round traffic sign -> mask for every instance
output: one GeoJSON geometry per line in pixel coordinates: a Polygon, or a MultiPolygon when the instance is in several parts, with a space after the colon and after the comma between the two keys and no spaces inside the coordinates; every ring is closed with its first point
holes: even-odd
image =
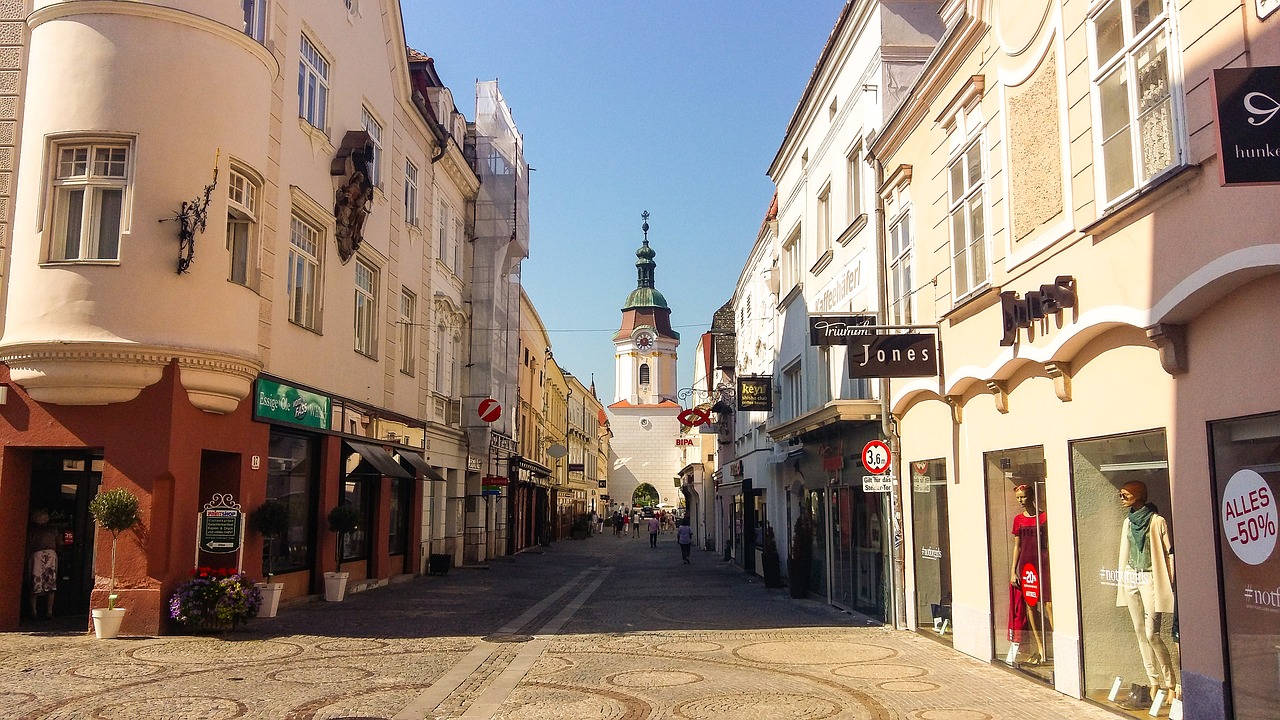
{"type": "Polygon", "coordinates": [[[696,426],[704,424],[709,421],[709,415],[707,411],[697,408],[691,408],[683,411],[678,415],[678,419],[683,425],[690,426],[696,426]]]}
{"type": "Polygon", "coordinates": [[[865,445],[862,451],[862,463],[868,472],[875,475],[883,474],[889,468],[891,461],[890,447],[885,442],[878,440],[872,440],[865,445]]]}
{"type": "Polygon", "coordinates": [[[484,422],[491,423],[500,418],[502,409],[500,404],[495,400],[491,398],[487,398],[480,403],[478,407],[478,415],[484,422]]]}

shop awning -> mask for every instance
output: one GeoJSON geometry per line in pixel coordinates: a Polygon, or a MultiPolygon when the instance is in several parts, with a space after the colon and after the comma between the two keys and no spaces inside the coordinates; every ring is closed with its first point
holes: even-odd
{"type": "Polygon", "coordinates": [[[408,463],[419,471],[427,480],[443,482],[446,480],[440,473],[429,465],[421,454],[415,452],[405,451],[399,451],[396,456],[401,460],[408,463]]]}
{"type": "Polygon", "coordinates": [[[409,473],[398,463],[394,459],[388,451],[379,446],[351,440],[345,440],[346,444],[372,466],[382,475],[390,477],[409,478],[415,477],[409,473]]]}

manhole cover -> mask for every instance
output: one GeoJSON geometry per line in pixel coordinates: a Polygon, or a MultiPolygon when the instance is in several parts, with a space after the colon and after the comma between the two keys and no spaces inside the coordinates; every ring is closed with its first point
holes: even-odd
{"type": "Polygon", "coordinates": [[[481,640],[492,643],[521,643],[531,641],[534,636],[523,634],[503,633],[499,633],[483,637],[481,640]]]}

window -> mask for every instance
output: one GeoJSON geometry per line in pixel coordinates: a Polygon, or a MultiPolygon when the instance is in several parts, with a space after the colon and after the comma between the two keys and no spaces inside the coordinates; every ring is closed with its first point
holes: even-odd
{"type": "Polygon", "coordinates": [[[987,283],[989,279],[986,248],[984,217],[984,187],[980,137],[974,140],[953,159],[949,167],[949,208],[954,294],[953,300],[957,302],[987,283]]]}
{"type": "Polygon", "coordinates": [[[117,260],[119,254],[125,191],[128,186],[129,148],[124,145],[85,143],[57,145],[53,149],[56,162],[53,185],[53,238],[50,250],[50,261],[101,260],[117,260]]]}
{"type": "Polygon", "coordinates": [[[465,265],[464,258],[465,244],[463,240],[463,223],[461,217],[456,217],[454,223],[454,234],[453,249],[454,253],[453,264],[451,268],[455,274],[462,275],[462,269],[465,265]]]}
{"type": "Polygon", "coordinates": [[[825,404],[833,399],[833,388],[841,388],[840,365],[832,361],[832,346],[820,346],[818,350],[819,374],[820,384],[817,390],[819,404],[825,404]]]}
{"type": "Polygon", "coordinates": [[[912,283],[912,255],[913,245],[910,223],[910,206],[901,206],[900,212],[892,219],[888,232],[888,254],[890,261],[889,276],[889,298],[890,306],[888,315],[890,324],[910,324],[913,319],[911,303],[912,283]]]}
{"type": "Polygon", "coordinates": [[[444,385],[444,347],[445,329],[442,323],[437,325],[434,331],[434,340],[433,344],[434,356],[434,381],[433,386],[435,393],[448,395],[447,389],[444,385]]]}
{"type": "Polygon", "coordinates": [[[642,363],[639,367],[639,384],[642,386],[649,386],[651,379],[651,375],[649,363],[642,363]]]}
{"type": "Polygon", "coordinates": [[[861,157],[862,151],[861,145],[854,148],[848,155],[846,159],[847,189],[847,221],[850,225],[863,214],[862,205],[862,161],[861,157]]]}
{"type": "Polygon", "coordinates": [[[801,282],[802,258],[800,238],[800,228],[797,227],[783,247],[784,295],[801,282]]]}
{"type": "Polygon", "coordinates": [[[407,289],[403,287],[400,299],[399,335],[400,372],[410,375],[414,375],[416,367],[416,296],[407,289]]]}
{"type": "Polygon", "coordinates": [[[817,226],[816,239],[817,253],[820,258],[831,250],[831,219],[830,196],[830,185],[826,184],[817,197],[817,226]]]}
{"type": "Polygon", "coordinates": [[[418,216],[418,167],[411,161],[406,158],[404,190],[404,202],[405,222],[410,225],[417,226],[419,221],[418,216]]]}
{"type": "Polygon", "coordinates": [[[230,259],[229,280],[240,285],[251,286],[256,267],[256,240],[259,188],[248,176],[232,168],[229,173],[228,196],[227,248],[230,259]]]}
{"type": "Polygon", "coordinates": [[[382,129],[380,125],[367,108],[362,108],[362,125],[369,134],[373,151],[369,159],[370,181],[376,187],[380,187],[382,179],[380,171],[382,155],[381,139],[382,129]]]}
{"type": "Polygon", "coordinates": [[[375,356],[375,333],[377,318],[377,285],[378,271],[363,260],[357,259],[355,271],[355,300],[354,314],[355,350],[370,357],[375,356]]]}
{"type": "Polygon", "coordinates": [[[318,476],[314,441],[304,437],[281,433],[273,426],[270,432],[266,487],[266,498],[283,502],[288,508],[289,525],[284,534],[263,541],[264,570],[273,573],[282,573],[305,569],[311,561],[312,544],[314,536],[312,499],[317,493],[318,476]]]}
{"type": "Polygon", "coordinates": [[[1094,123],[1101,191],[1106,204],[1110,204],[1136,189],[1141,188],[1181,161],[1181,150],[1171,91],[1175,78],[1168,51],[1172,33],[1169,7],[1164,0],[1112,0],[1101,7],[1090,20],[1090,34],[1093,68],[1094,123]]]}
{"type": "Polygon", "coordinates": [[[377,483],[375,479],[365,476],[342,481],[340,504],[353,506],[359,513],[360,521],[356,530],[341,536],[342,544],[339,550],[341,561],[360,561],[368,559],[369,547],[369,537],[368,530],[373,513],[373,498],[377,483]]]}
{"type": "Polygon", "coordinates": [[[265,20],[266,0],[242,0],[244,19],[244,33],[260,43],[264,42],[265,32],[265,20]]]}
{"type": "Polygon", "coordinates": [[[299,104],[299,116],[311,125],[323,131],[326,124],[329,63],[304,35],[301,39],[301,53],[298,82],[299,104]]]}
{"type": "Polygon", "coordinates": [[[445,202],[441,201],[438,222],[438,259],[442,262],[448,264],[452,259],[452,254],[449,247],[449,238],[448,234],[450,226],[449,222],[450,208],[445,202]]]}
{"type": "Polygon", "coordinates": [[[295,214],[291,219],[290,246],[287,285],[289,296],[289,309],[291,322],[312,330],[317,330],[318,311],[319,255],[321,231],[295,214]]]}
{"type": "Polygon", "coordinates": [[[791,366],[785,369],[783,381],[784,397],[783,407],[784,419],[792,419],[800,416],[804,410],[804,393],[802,369],[802,364],[798,361],[791,366]]]}

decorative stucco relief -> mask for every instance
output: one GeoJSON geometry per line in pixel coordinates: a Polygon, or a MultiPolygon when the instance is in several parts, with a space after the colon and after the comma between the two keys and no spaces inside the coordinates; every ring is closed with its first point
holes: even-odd
{"type": "Polygon", "coordinates": [[[1015,248],[1039,228],[1061,216],[1064,211],[1064,197],[1062,153],[1063,144],[1059,108],[1056,56],[1051,52],[1027,81],[1020,85],[1007,87],[1007,99],[1010,205],[1011,209],[1012,243],[1015,248]]]}

